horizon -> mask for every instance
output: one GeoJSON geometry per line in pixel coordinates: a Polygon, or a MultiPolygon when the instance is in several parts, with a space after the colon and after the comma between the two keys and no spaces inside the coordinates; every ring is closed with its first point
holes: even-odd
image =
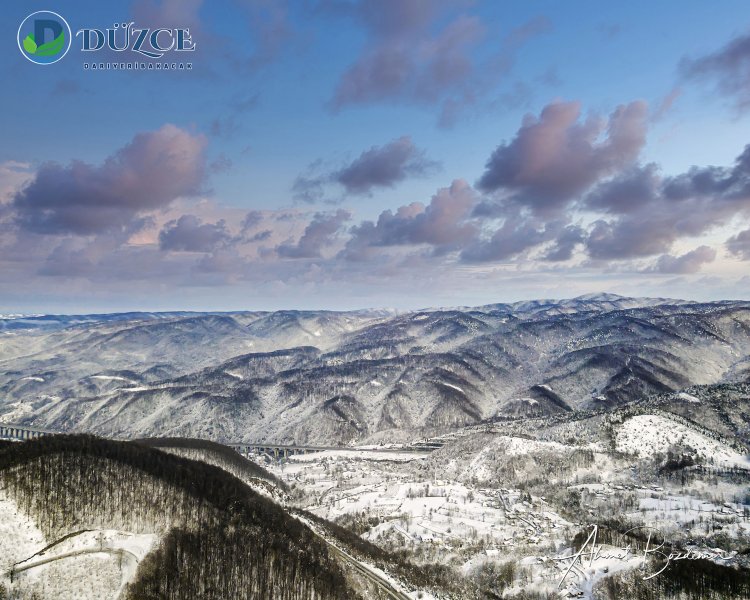
{"type": "Polygon", "coordinates": [[[630,296],[607,292],[599,292],[567,297],[547,298],[528,298],[510,301],[500,301],[477,304],[469,304],[416,306],[408,308],[399,308],[391,306],[366,306],[341,309],[333,309],[322,307],[300,308],[287,306],[272,308],[200,309],[163,308],[154,310],[144,308],[127,310],[117,310],[106,312],[94,311],[56,312],[41,312],[25,313],[11,310],[0,312],[0,320],[10,320],[17,318],[106,316],[128,314],[207,314],[219,315],[223,314],[291,312],[310,313],[351,313],[384,311],[395,315],[420,312],[459,310],[471,310],[496,305],[506,305],[511,306],[534,302],[555,304],[576,301],[585,301],[600,302],[623,300],[662,301],[666,304],[672,302],[680,304],[709,304],[750,302],[750,300],[743,298],[728,298],[713,300],[702,300],[686,298],[647,296],[630,296]]]}

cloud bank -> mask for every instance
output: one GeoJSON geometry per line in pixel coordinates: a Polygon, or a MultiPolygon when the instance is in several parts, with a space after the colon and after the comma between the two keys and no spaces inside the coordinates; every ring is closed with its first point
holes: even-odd
{"type": "MultiPolygon", "coordinates": [[[[477,183],[457,178],[424,201],[418,199],[378,211],[375,218],[361,219],[351,207],[329,210],[294,208],[260,211],[226,207],[205,196],[210,177],[206,137],[172,125],[139,134],[96,166],[76,160],[67,165],[44,163],[34,169],[24,162],[0,164],[0,184],[5,200],[0,203],[0,260],[5,284],[27,276],[94,282],[140,281],[167,287],[235,285],[310,286],[329,282],[407,282],[429,276],[457,282],[467,273],[513,269],[517,274],[571,273],[596,274],[628,272],[645,277],[690,277],[723,256],[735,261],[750,261],[750,229],[736,230],[723,244],[705,243],[705,237],[750,218],[750,145],[728,166],[696,166],[676,175],[664,175],[658,165],[640,160],[650,124],[648,107],[642,100],[619,106],[606,117],[584,111],[579,103],[557,101],[524,118],[514,135],[490,150],[477,183]]],[[[371,146],[349,161],[316,175],[322,189],[338,186],[347,198],[373,194],[438,168],[406,135],[380,146],[371,146]]]]}

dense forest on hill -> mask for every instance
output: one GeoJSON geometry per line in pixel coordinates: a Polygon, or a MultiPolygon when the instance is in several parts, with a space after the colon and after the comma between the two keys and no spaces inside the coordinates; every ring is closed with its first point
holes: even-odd
{"type": "Polygon", "coordinates": [[[52,541],[80,528],[119,529],[139,533],[156,532],[163,536],[161,545],[141,563],[135,580],[129,587],[127,597],[132,600],[201,598],[206,599],[250,599],[269,598],[288,600],[358,598],[326,544],[303,524],[229,474],[217,467],[171,455],[136,443],[110,441],[88,436],[55,436],[0,447],[0,486],[52,541]]]}
{"type": "Polygon", "coordinates": [[[219,467],[241,479],[247,478],[264,480],[270,482],[279,487],[284,488],[288,487],[280,479],[258,464],[242,456],[231,447],[209,440],[190,438],[161,437],[157,438],[145,438],[136,441],[150,447],[170,451],[179,455],[209,463],[219,467]]]}

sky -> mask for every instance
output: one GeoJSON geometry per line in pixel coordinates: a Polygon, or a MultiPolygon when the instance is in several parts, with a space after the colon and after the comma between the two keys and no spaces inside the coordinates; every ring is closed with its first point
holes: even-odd
{"type": "Polygon", "coordinates": [[[0,313],[65,313],[161,310],[350,309],[472,305],[605,292],[702,300],[750,298],[750,88],[750,7],[742,0],[665,2],[405,0],[153,0],[111,1],[9,0],[0,7],[0,265],[0,313]],[[52,64],[36,64],[22,48],[35,11],[54,11],[71,29],[69,50],[52,64]],[[111,28],[117,49],[83,50],[87,30],[111,28]],[[157,31],[162,57],[148,57],[133,50],[137,36],[157,31]],[[176,49],[177,29],[187,36],[186,50],[176,49]]]}

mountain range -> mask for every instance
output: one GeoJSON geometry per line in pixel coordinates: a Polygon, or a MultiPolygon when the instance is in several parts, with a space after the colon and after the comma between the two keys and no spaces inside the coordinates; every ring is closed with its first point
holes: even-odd
{"type": "Polygon", "coordinates": [[[302,444],[338,444],[396,442],[435,435],[484,421],[608,410],[648,397],[693,386],[750,380],[750,301],[727,301],[703,303],[599,294],[564,300],[545,300],[402,312],[382,310],[201,313],[172,312],[65,316],[0,316],[0,420],[68,432],[86,432],[121,438],[153,436],[191,436],[226,442],[257,441],[302,444]]]}

